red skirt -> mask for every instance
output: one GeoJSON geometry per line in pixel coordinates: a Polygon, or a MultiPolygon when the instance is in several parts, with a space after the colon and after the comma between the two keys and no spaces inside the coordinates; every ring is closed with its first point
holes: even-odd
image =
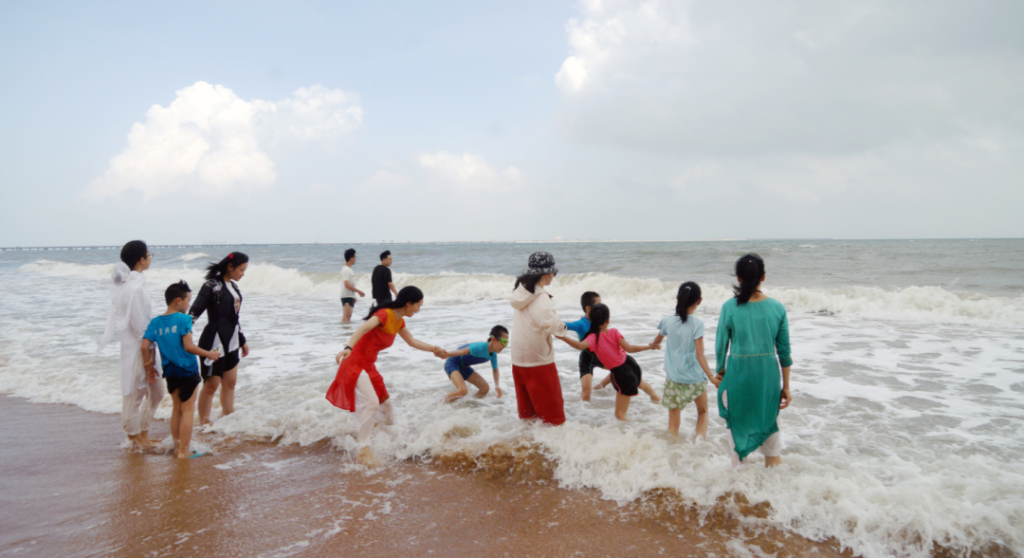
{"type": "Polygon", "coordinates": [[[350,356],[341,362],[336,377],[326,393],[326,399],[335,406],[355,413],[355,387],[360,374],[366,372],[370,379],[380,403],[386,401],[389,397],[382,377],[373,363],[367,365],[350,356]]]}

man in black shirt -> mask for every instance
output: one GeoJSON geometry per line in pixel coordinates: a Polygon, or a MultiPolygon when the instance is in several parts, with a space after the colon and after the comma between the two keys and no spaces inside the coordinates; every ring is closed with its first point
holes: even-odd
{"type": "Polygon", "coordinates": [[[372,287],[372,295],[378,306],[392,301],[392,292],[397,296],[397,291],[392,281],[392,274],[389,268],[392,263],[392,259],[391,252],[387,250],[380,254],[381,264],[374,268],[371,279],[372,287]]]}

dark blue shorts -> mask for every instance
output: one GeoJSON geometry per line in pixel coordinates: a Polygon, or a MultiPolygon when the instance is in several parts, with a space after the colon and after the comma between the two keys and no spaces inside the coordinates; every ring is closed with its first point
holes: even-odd
{"type": "Polygon", "coordinates": [[[448,358],[445,362],[445,371],[448,376],[457,371],[461,374],[464,380],[468,380],[475,372],[473,368],[469,366],[462,365],[460,360],[456,358],[448,358]]]}
{"type": "Polygon", "coordinates": [[[340,299],[343,305],[343,306],[347,304],[348,305],[354,307],[356,303],[356,299],[353,297],[344,297],[340,299]]]}

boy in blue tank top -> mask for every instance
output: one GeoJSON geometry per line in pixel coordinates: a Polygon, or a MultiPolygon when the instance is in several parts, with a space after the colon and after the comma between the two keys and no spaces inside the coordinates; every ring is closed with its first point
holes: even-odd
{"type": "Polygon", "coordinates": [[[158,376],[152,348],[153,343],[159,348],[160,363],[167,386],[167,391],[172,395],[173,405],[171,420],[171,434],[174,441],[176,458],[200,457],[189,449],[193,427],[195,395],[196,389],[201,381],[199,365],[195,355],[216,361],[220,356],[218,351],[207,351],[196,346],[192,340],[192,317],[187,314],[191,300],[191,292],[187,283],[181,281],[169,286],[164,293],[168,312],[152,319],[143,337],[141,349],[144,364],[151,383],[157,381],[158,376]]]}
{"type": "Polygon", "coordinates": [[[497,360],[497,356],[508,344],[508,330],[503,326],[497,325],[492,328],[487,342],[471,343],[460,347],[454,351],[446,351],[448,357],[444,369],[450,380],[457,389],[445,396],[445,403],[451,403],[465,396],[469,392],[465,382],[473,384],[478,390],[474,397],[481,398],[489,392],[489,385],[480,375],[476,373],[472,366],[489,362],[491,364],[497,397],[502,397],[503,393],[499,382],[500,378],[497,360]]]}

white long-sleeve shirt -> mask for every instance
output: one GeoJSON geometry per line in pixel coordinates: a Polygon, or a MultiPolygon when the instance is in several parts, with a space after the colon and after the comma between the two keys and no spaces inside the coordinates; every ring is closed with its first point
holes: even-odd
{"type": "Polygon", "coordinates": [[[145,377],[141,355],[141,341],[150,321],[152,314],[151,302],[146,286],[145,277],[141,272],[129,271],[125,263],[118,263],[111,278],[111,304],[107,318],[106,329],[97,351],[101,351],[114,337],[115,333],[120,332],[121,350],[120,361],[122,396],[130,395],[139,387],[140,377],[144,383],[145,377]]]}
{"type": "Polygon", "coordinates": [[[538,284],[532,294],[521,284],[512,294],[511,304],[514,309],[512,330],[510,336],[511,361],[513,365],[523,367],[534,367],[550,364],[555,361],[553,345],[551,336],[564,337],[568,331],[566,326],[555,311],[551,302],[551,296],[538,284]]]}

